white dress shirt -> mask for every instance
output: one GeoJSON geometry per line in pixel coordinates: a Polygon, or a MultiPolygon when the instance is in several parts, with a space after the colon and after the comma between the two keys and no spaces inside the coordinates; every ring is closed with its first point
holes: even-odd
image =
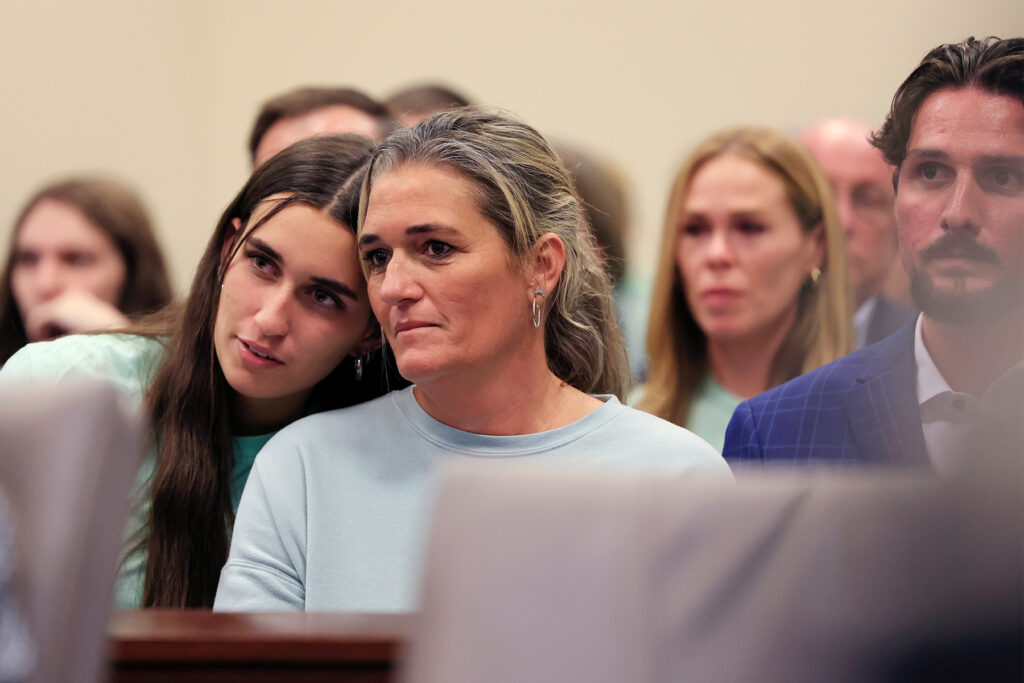
{"type": "MultiPolygon", "coordinates": [[[[990,419],[1000,419],[1007,409],[1016,410],[1020,403],[1021,384],[1024,380],[1024,360],[1012,367],[989,386],[980,399],[968,393],[953,391],[934,362],[923,341],[922,328],[923,316],[919,315],[916,325],[914,350],[917,369],[917,393],[926,448],[936,470],[943,473],[970,466],[972,458],[978,454],[971,451],[982,435],[980,431],[990,419]]],[[[1020,424],[1024,426],[1024,416],[1019,416],[1020,424]]]]}

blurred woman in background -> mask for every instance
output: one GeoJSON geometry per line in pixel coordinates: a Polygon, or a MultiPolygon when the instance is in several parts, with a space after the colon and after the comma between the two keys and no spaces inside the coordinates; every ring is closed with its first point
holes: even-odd
{"type": "Polygon", "coordinates": [[[124,327],[131,319],[163,307],[172,300],[172,291],[164,262],[148,215],[138,196],[126,186],[108,179],[78,176],[50,184],[31,197],[15,221],[7,260],[0,278],[0,366],[25,343],[43,340],[69,333],[124,327]]]}
{"type": "Polygon", "coordinates": [[[844,261],[844,237],[827,180],[809,153],[795,141],[773,129],[737,128],[717,133],[699,145],[676,176],[668,203],[648,325],[647,344],[650,363],[647,383],[642,388],[637,407],[690,429],[721,451],[728,422],[737,403],[852,351],[852,298],[844,261]]]}

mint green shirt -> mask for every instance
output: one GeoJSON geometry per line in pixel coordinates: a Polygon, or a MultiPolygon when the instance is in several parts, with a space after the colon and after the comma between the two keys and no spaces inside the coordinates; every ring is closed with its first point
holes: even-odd
{"type": "MultiPolygon", "coordinates": [[[[116,386],[130,407],[142,410],[146,392],[158,369],[164,350],[160,341],[146,337],[123,334],[102,334],[98,335],[71,335],[52,341],[29,344],[14,354],[0,370],[0,384],[33,383],[57,383],[66,379],[84,377],[104,380],[116,386]]],[[[121,566],[114,588],[115,603],[118,608],[127,609],[140,607],[146,564],[146,552],[141,550],[129,554],[121,566]]],[[[234,460],[230,490],[232,509],[236,510],[256,454],[274,434],[233,438],[234,460]]],[[[138,539],[138,533],[149,516],[149,485],[155,468],[156,454],[151,450],[141,465],[134,497],[134,510],[126,528],[126,552],[138,539]]]]}
{"type": "MultiPolygon", "coordinates": [[[[684,427],[703,439],[720,453],[723,449],[726,430],[733,413],[743,399],[733,394],[720,385],[709,372],[698,387],[693,397],[684,427]]],[[[628,403],[634,407],[642,402],[647,387],[642,385],[630,395],[628,403]]]]}
{"type": "Polygon", "coordinates": [[[685,427],[702,438],[720,452],[722,452],[726,430],[733,413],[742,400],[724,388],[708,373],[695,394],[689,410],[685,427]]]}

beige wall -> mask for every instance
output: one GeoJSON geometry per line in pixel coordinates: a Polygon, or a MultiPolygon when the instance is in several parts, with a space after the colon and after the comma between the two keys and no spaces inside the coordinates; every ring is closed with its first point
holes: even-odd
{"type": "Polygon", "coordinates": [[[106,171],[134,182],[153,209],[178,287],[183,292],[219,212],[243,183],[248,168],[243,144],[258,103],[278,91],[306,83],[350,84],[380,96],[412,80],[441,78],[481,101],[510,108],[547,134],[580,144],[619,165],[632,185],[638,237],[633,250],[642,271],[652,263],[667,188],[677,163],[698,139],[727,124],[758,123],[789,129],[840,112],[880,122],[895,88],[930,47],[974,35],[1024,36],[1024,4],[1017,0],[789,0],[624,2],[620,0],[518,0],[514,3],[466,2],[459,0],[293,0],[288,3],[251,0],[0,0],[0,54],[5,92],[0,101],[0,224],[6,232],[25,195],[52,176],[85,170],[106,171]]]}

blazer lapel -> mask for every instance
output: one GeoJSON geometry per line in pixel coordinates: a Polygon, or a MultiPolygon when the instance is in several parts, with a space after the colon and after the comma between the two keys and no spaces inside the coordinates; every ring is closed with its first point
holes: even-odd
{"type": "Polygon", "coordinates": [[[850,428],[863,462],[928,466],[930,462],[925,445],[916,393],[916,363],[914,357],[915,318],[896,333],[873,347],[873,353],[866,359],[853,389],[844,396],[844,404],[850,428]]]}

